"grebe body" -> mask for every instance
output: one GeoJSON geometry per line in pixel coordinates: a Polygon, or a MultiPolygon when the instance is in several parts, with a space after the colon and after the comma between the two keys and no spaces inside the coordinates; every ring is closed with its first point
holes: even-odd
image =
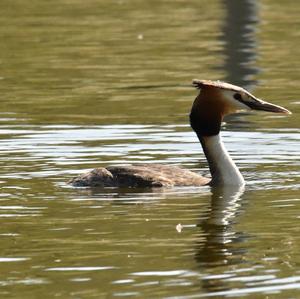
{"type": "Polygon", "coordinates": [[[221,123],[225,115],[231,114],[243,110],[258,110],[267,111],[275,113],[290,113],[287,109],[261,100],[242,88],[234,85],[218,81],[200,80],[193,80],[193,85],[200,90],[198,95],[194,101],[190,114],[190,125],[197,135],[207,160],[211,174],[211,178],[204,177],[194,172],[175,166],[171,166],[156,164],[141,164],[125,166],[113,166],[105,168],[97,168],[76,177],[69,181],[71,185],[79,187],[162,187],[185,186],[202,186],[206,185],[219,186],[229,185],[240,186],[244,185],[244,180],[242,175],[225,148],[220,136],[221,123]]]}
{"type": "Polygon", "coordinates": [[[209,183],[210,179],[202,176],[194,172],[175,166],[171,166],[159,164],[139,164],[137,165],[115,166],[104,168],[97,168],[83,174],[71,180],[70,182],[73,186],[82,187],[132,187],[138,187],[142,188],[153,187],[162,187],[185,186],[202,186],[209,183]]]}

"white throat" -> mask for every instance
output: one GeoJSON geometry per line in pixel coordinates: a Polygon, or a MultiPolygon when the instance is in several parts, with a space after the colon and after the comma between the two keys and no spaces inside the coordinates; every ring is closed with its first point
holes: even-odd
{"type": "Polygon", "coordinates": [[[200,140],[209,165],[210,170],[212,178],[211,185],[230,185],[241,186],[245,184],[243,177],[235,164],[229,155],[221,139],[221,137],[218,133],[218,135],[208,136],[201,136],[200,140]]]}

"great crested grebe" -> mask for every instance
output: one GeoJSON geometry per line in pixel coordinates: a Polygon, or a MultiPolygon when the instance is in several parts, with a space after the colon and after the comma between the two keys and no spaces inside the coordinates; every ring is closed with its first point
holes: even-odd
{"type": "Polygon", "coordinates": [[[234,85],[218,81],[200,80],[194,79],[193,84],[200,91],[193,104],[190,114],[190,125],[197,135],[207,159],[211,175],[211,179],[200,175],[194,172],[175,166],[171,166],[156,164],[143,164],[124,166],[112,166],[105,168],[97,168],[72,179],[69,183],[74,186],[81,187],[168,187],[176,186],[231,185],[240,186],[244,185],[244,181],[243,177],[226,150],[221,139],[220,134],[221,124],[224,116],[242,110],[259,110],[277,113],[282,113],[291,114],[288,110],[282,107],[260,100],[244,89],[234,85]]]}

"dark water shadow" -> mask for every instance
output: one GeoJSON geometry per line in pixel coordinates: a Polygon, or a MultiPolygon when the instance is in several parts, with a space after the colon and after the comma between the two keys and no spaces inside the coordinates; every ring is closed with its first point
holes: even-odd
{"type": "Polygon", "coordinates": [[[227,73],[224,80],[244,87],[250,89],[257,84],[255,77],[259,71],[259,68],[255,66],[257,54],[257,45],[255,35],[256,29],[258,22],[258,6],[256,0],[222,0],[226,16],[222,30],[222,39],[224,42],[223,52],[225,56],[225,60],[223,68],[227,73]]]}
{"type": "MultiPolygon", "coordinates": [[[[225,18],[224,23],[221,29],[222,33],[221,39],[224,43],[223,52],[225,59],[224,64],[221,68],[225,71],[226,74],[223,80],[243,87],[251,91],[257,84],[256,76],[261,70],[256,66],[257,50],[257,44],[255,35],[259,21],[258,14],[259,7],[256,0],[223,0],[222,2],[225,13],[225,18]]],[[[230,115],[225,117],[225,122],[229,121],[228,125],[227,125],[230,130],[238,129],[237,126],[246,128],[250,125],[248,121],[243,118],[246,113],[230,115]]]]}

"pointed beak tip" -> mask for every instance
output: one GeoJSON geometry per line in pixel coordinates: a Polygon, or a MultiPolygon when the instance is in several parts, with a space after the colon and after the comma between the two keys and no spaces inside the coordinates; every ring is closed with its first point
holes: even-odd
{"type": "Polygon", "coordinates": [[[286,114],[290,114],[291,116],[292,112],[288,110],[287,109],[286,114]]]}
{"type": "Polygon", "coordinates": [[[281,110],[277,112],[284,114],[292,114],[292,112],[287,109],[281,107],[281,110]]]}

